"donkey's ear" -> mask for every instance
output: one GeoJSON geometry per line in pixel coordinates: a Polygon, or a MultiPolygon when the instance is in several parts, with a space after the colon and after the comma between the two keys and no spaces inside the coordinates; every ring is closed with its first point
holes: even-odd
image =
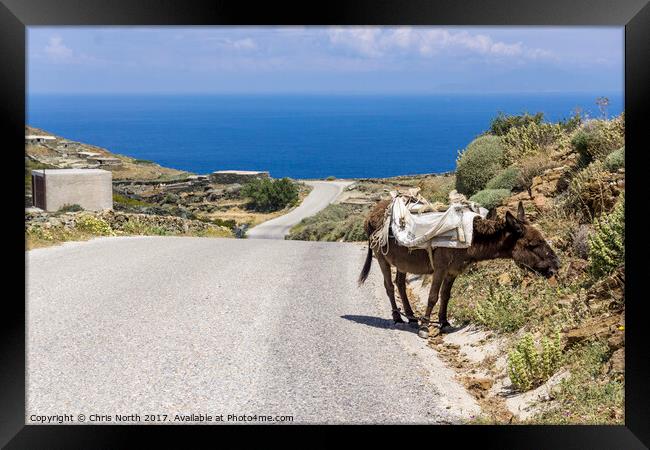
{"type": "Polygon", "coordinates": [[[517,218],[518,220],[523,222],[526,220],[525,216],[525,212],[522,201],[519,201],[518,206],[517,218]]]}
{"type": "Polygon", "coordinates": [[[506,224],[508,228],[509,229],[514,232],[518,234],[523,234],[523,227],[520,221],[511,214],[510,211],[507,211],[505,217],[506,224]]]}
{"type": "Polygon", "coordinates": [[[489,220],[495,220],[497,217],[497,212],[496,208],[492,208],[494,209],[489,210],[488,214],[486,215],[486,219],[489,220]]]}

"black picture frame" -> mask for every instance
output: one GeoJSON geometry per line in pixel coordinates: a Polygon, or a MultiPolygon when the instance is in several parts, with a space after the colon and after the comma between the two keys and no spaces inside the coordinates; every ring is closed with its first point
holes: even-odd
{"type": "MultiPolygon", "coordinates": [[[[649,149],[645,121],[650,116],[648,108],[650,37],[650,7],[647,0],[577,0],[521,0],[515,1],[479,0],[460,1],[448,0],[372,0],[287,3],[231,1],[111,0],[3,0],[0,4],[0,52],[4,61],[0,64],[2,124],[5,128],[2,141],[6,161],[11,167],[6,184],[17,188],[5,201],[5,223],[10,234],[5,235],[5,247],[12,253],[4,261],[18,272],[10,281],[19,287],[14,291],[5,290],[1,346],[0,383],[0,444],[9,448],[114,448],[127,446],[135,433],[139,437],[169,439],[172,433],[195,437],[207,433],[216,433],[221,439],[207,441],[216,446],[230,428],[194,427],[74,425],[50,426],[25,425],[25,284],[19,279],[26,266],[8,262],[25,260],[24,242],[19,237],[24,231],[24,200],[17,169],[22,157],[18,149],[24,146],[25,104],[25,32],[27,26],[46,25],[389,25],[612,25],[625,27],[625,94],[627,163],[626,178],[626,232],[629,241],[626,252],[626,381],[625,426],[456,426],[370,430],[375,437],[390,433],[401,438],[404,444],[439,446],[444,439],[466,443],[468,438],[475,439],[482,448],[646,448],[650,443],[648,347],[644,343],[643,287],[648,268],[641,258],[649,254],[648,243],[641,238],[643,229],[643,152],[649,149]]],[[[264,427],[264,431],[320,432],[324,436],[330,431],[309,427],[264,427]]],[[[247,434],[248,428],[234,428],[247,434]]],[[[255,433],[263,429],[256,425],[255,433]]]]}

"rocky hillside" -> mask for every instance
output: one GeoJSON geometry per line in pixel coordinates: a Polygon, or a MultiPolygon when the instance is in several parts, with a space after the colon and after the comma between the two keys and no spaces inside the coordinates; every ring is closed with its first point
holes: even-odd
{"type": "Polygon", "coordinates": [[[41,142],[26,142],[25,151],[26,161],[34,166],[43,165],[53,168],[101,168],[112,172],[114,180],[165,180],[186,177],[189,173],[182,171],[163,167],[150,161],[137,159],[113,153],[103,148],[67,139],[37,128],[25,126],[25,135],[41,135],[54,136],[55,140],[48,140],[41,142]]]}
{"type": "MultiPolygon", "coordinates": [[[[457,279],[452,292],[449,313],[458,330],[450,334],[432,336],[429,344],[438,350],[458,372],[458,377],[478,399],[484,411],[476,422],[503,422],[624,424],[625,285],[624,200],[625,184],[624,115],[608,120],[589,120],[577,116],[563,123],[545,123],[540,116],[497,116],[489,131],[475,140],[459,155],[455,187],[473,200],[497,211],[499,217],[522,201],[530,221],[541,230],[556,250],[563,264],[557,278],[546,280],[524,271],[506,260],[480,262],[457,279]]],[[[423,312],[431,277],[410,277],[409,290],[423,312]]]]}
{"type": "MultiPolygon", "coordinates": [[[[26,138],[25,159],[25,207],[31,206],[31,170],[46,168],[102,168],[113,173],[113,205],[115,212],[80,212],[78,205],[69,205],[56,212],[25,211],[27,248],[56,244],[64,241],[83,239],[109,234],[220,236],[242,236],[247,228],[287,212],[302,200],[311,190],[306,184],[287,180],[268,179],[256,184],[228,182],[218,183],[206,176],[201,176],[163,167],[151,162],[114,154],[102,148],[54,136],[54,139],[26,138]]],[[[46,131],[26,126],[25,136],[53,136],[46,131]]]]}

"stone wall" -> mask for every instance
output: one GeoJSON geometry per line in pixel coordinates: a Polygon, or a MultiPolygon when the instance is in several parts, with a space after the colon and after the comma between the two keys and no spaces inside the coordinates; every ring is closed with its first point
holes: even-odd
{"type": "Polygon", "coordinates": [[[211,182],[219,184],[232,184],[236,183],[243,184],[258,178],[269,178],[269,172],[265,171],[258,172],[252,171],[219,171],[211,174],[209,176],[211,182]]]}

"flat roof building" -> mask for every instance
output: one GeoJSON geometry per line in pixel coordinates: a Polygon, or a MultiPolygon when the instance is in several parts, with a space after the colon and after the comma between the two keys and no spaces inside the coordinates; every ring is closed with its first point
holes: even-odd
{"type": "Polygon", "coordinates": [[[31,143],[43,143],[41,142],[56,140],[56,136],[44,135],[26,135],[25,137],[25,141],[31,143]]]}
{"type": "Polygon", "coordinates": [[[63,206],[76,204],[87,210],[101,210],[113,208],[112,187],[112,172],[100,169],[42,169],[32,171],[32,191],[33,205],[47,211],[57,211],[63,206]]]}

